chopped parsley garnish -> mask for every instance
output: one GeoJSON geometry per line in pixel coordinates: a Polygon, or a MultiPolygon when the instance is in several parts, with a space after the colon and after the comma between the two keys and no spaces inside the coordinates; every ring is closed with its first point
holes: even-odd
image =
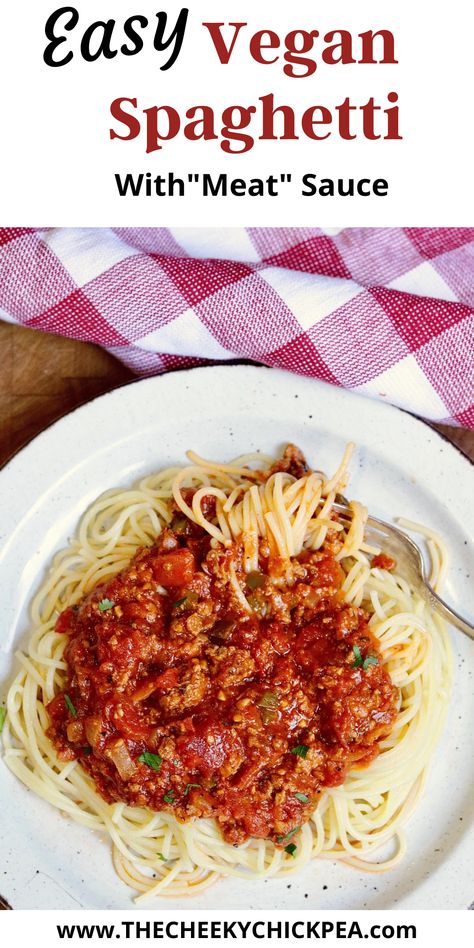
{"type": "Polygon", "coordinates": [[[378,658],[375,656],[369,655],[364,659],[362,656],[359,646],[355,645],[353,648],[353,652],[355,659],[351,666],[352,668],[356,668],[361,667],[365,671],[370,665],[374,665],[378,664],[378,658]]]}
{"type": "Polygon", "coordinates": [[[293,795],[296,799],[303,803],[307,803],[309,802],[309,798],[306,794],[299,792],[295,792],[293,795]]]}
{"type": "Polygon", "coordinates": [[[297,846],[293,843],[291,843],[285,847],[285,852],[287,853],[294,858],[294,855],[297,849],[297,846]]]}
{"type": "Polygon", "coordinates": [[[187,602],[188,598],[189,597],[185,596],[173,603],[173,608],[178,608],[183,605],[187,602]]]}
{"type": "Polygon", "coordinates": [[[375,656],[370,655],[365,658],[365,659],[363,663],[363,670],[367,670],[367,668],[371,665],[377,665],[378,663],[378,658],[375,656]]]}
{"type": "Polygon", "coordinates": [[[201,786],[200,784],[194,783],[188,783],[184,791],[184,796],[187,796],[191,789],[196,788],[200,788],[201,786]]]}
{"type": "Polygon", "coordinates": [[[64,698],[65,704],[70,714],[75,718],[77,718],[77,711],[71,700],[71,699],[68,694],[64,694],[64,698]]]}
{"type": "Polygon", "coordinates": [[[290,750],[290,754],[291,753],[304,759],[305,759],[309,750],[309,746],[302,744],[296,746],[290,750]]]}
{"type": "Polygon", "coordinates": [[[167,803],[172,805],[175,801],[174,796],[174,791],[170,790],[163,796],[163,800],[167,803]]]}
{"type": "Polygon", "coordinates": [[[351,667],[355,668],[359,667],[363,665],[363,660],[359,646],[355,645],[353,647],[354,661],[351,667]]]}
{"type": "Polygon", "coordinates": [[[6,717],[7,712],[5,707],[0,707],[0,733],[2,732],[6,717]]]}
{"type": "Polygon", "coordinates": [[[138,761],[145,764],[158,773],[161,767],[162,760],[161,756],[148,752],[144,752],[138,757],[138,761]]]}
{"type": "Polygon", "coordinates": [[[183,597],[173,603],[172,608],[179,608],[182,606],[195,604],[198,600],[198,596],[194,591],[190,591],[183,597]]]}
{"type": "Polygon", "coordinates": [[[277,839],[277,843],[281,843],[285,842],[293,837],[301,828],[300,826],[296,826],[285,835],[283,836],[278,836],[277,839]]]}
{"type": "Polygon", "coordinates": [[[160,860],[166,862],[167,860],[162,853],[158,853],[157,855],[160,860]]]}
{"type": "Polygon", "coordinates": [[[115,604],[109,599],[105,598],[98,603],[98,607],[99,611],[104,612],[109,610],[113,608],[115,604]]]}

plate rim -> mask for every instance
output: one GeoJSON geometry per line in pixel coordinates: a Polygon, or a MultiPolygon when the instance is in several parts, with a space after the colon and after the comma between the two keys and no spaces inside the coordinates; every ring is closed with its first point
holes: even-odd
{"type": "Polygon", "coordinates": [[[464,459],[470,467],[474,467],[474,460],[459,446],[450,440],[448,436],[434,427],[435,422],[430,421],[394,404],[356,392],[349,388],[339,387],[320,379],[298,374],[288,370],[257,363],[241,361],[230,363],[214,363],[209,365],[185,367],[171,370],[155,375],[132,378],[112,388],[100,393],[73,407],[46,425],[13,451],[0,466],[0,478],[9,466],[34,443],[41,439],[43,435],[66,420],[99,401],[112,397],[115,393],[136,385],[154,383],[179,375],[199,374],[219,369],[231,370],[242,368],[271,373],[279,373],[312,382],[318,386],[344,393],[348,396],[363,400],[374,406],[390,412],[400,413],[416,426],[420,426],[424,433],[429,431],[445,443],[453,451],[453,455],[464,459]]]}

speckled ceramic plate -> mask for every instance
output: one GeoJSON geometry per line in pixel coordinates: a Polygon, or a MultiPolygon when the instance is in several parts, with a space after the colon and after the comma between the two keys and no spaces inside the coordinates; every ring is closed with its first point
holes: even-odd
{"type": "MultiPolygon", "coordinates": [[[[86,506],[101,492],[115,485],[127,485],[150,471],[183,460],[185,450],[191,446],[207,457],[228,458],[256,448],[272,453],[289,439],[301,446],[314,466],[333,471],[348,439],[358,444],[349,493],[365,502],[374,514],[387,519],[401,514],[436,528],[447,539],[452,560],[445,596],[463,613],[473,616],[469,576],[473,566],[469,543],[474,531],[472,466],[458,451],[423,424],[397,409],[309,380],[258,367],[228,366],[193,370],[138,382],[95,400],[56,423],[25,448],[0,473],[1,522],[0,589],[1,638],[0,673],[3,693],[11,674],[13,650],[28,637],[28,604],[54,552],[66,543],[86,506]]],[[[433,761],[424,799],[408,825],[408,855],[399,868],[382,875],[365,875],[341,865],[317,861],[289,880],[252,883],[226,879],[192,901],[192,908],[374,908],[467,908],[474,898],[472,859],[474,809],[473,692],[474,643],[453,631],[456,666],[455,691],[444,736],[433,761]]],[[[67,820],[24,788],[0,763],[0,848],[2,855],[0,893],[16,908],[131,908],[131,893],[114,874],[108,843],[67,820]]],[[[160,899],[159,908],[187,908],[191,903],[160,899]]]]}

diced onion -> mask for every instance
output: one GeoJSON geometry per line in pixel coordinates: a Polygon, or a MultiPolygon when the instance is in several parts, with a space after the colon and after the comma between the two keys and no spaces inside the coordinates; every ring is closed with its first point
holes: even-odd
{"type": "Polygon", "coordinates": [[[77,742],[83,739],[83,725],[81,721],[76,720],[69,723],[66,730],[68,739],[71,743],[77,742]]]}
{"type": "Polygon", "coordinates": [[[126,744],[122,741],[109,749],[109,755],[117,769],[121,778],[124,780],[131,778],[136,772],[136,766],[128,751],[126,744]]]}
{"type": "Polygon", "coordinates": [[[102,722],[100,716],[91,716],[86,720],[85,727],[85,731],[88,743],[94,748],[97,746],[101,734],[102,722]]]}

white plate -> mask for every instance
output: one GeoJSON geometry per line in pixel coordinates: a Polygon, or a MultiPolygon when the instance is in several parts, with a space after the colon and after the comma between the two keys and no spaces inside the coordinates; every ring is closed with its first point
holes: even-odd
{"type": "MultiPolygon", "coordinates": [[[[141,381],[95,400],[54,424],[24,449],[0,472],[1,521],[0,604],[1,629],[0,678],[4,692],[12,670],[12,651],[28,637],[28,604],[55,550],[66,544],[86,506],[101,492],[115,485],[128,485],[146,473],[183,459],[190,446],[206,457],[227,458],[258,448],[272,453],[289,439],[301,446],[314,466],[333,471],[348,440],[358,443],[349,493],[367,503],[374,514],[387,518],[402,514],[439,530],[448,541],[452,560],[445,596],[471,618],[469,540],[473,533],[472,466],[450,445],[416,419],[396,409],[308,379],[260,367],[228,366],[199,369],[141,381]]],[[[253,883],[226,879],[192,901],[162,900],[147,905],[163,908],[347,908],[466,908],[474,899],[472,870],[474,758],[472,751],[474,644],[459,633],[452,633],[456,659],[455,692],[444,737],[433,762],[425,796],[408,826],[408,855],[398,869],[383,875],[362,874],[341,865],[318,860],[290,879],[253,883]]],[[[72,824],[18,783],[4,765],[0,765],[0,785],[2,870],[0,892],[15,908],[131,908],[131,893],[114,874],[108,845],[85,828],[72,824]]]]}

